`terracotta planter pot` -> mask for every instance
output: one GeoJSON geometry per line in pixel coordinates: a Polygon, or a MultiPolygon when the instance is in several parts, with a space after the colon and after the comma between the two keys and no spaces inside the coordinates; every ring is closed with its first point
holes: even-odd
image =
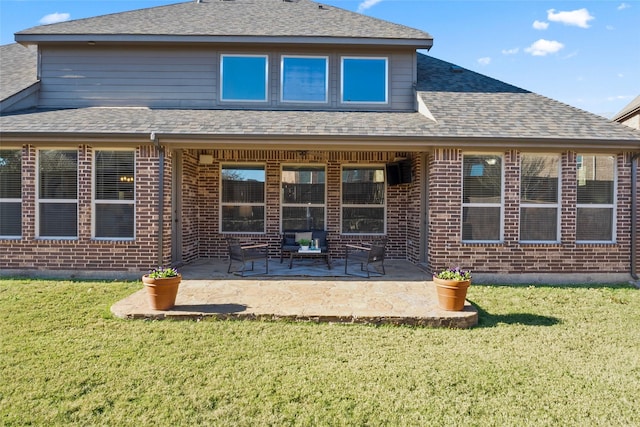
{"type": "Polygon", "coordinates": [[[433,276],[433,280],[436,285],[439,307],[448,311],[463,311],[466,299],[466,294],[471,282],[470,280],[461,281],[440,279],[433,276]]]}
{"type": "Polygon", "coordinates": [[[182,277],[179,275],[175,277],[154,279],[149,277],[148,275],[144,275],[142,279],[148,294],[148,300],[151,308],[155,310],[168,310],[174,306],[178,290],[182,277]]]}

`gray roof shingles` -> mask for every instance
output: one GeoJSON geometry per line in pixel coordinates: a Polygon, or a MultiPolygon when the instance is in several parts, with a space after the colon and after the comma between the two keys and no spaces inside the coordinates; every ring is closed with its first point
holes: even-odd
{"type": "Polygon", "coordinates": [[[450,63],[419,54],[418,59],[418,95],[429,109],[438,123],[439,133],[450,137],[491,138],[582,139],[638,139],[640,134],[625,127],[596,115],[474,72],[457,67],[450,63]]]}
{"type": "Polygon", "coordinates": [[[298,136],[365,136],[410,137],[434,133],[428,129],[437,127],[434,123],[418,113],[381,113],[359,112],[223,110],[198,110],[127,108],[94,108],[51,110],[34,110],[0,117],[2,132],[68,133],[72,132],[120,134],[141,134],[155,132],[161,134],[190,135],[260,136],[265,135],[298,136]]]}
{"type": "Polygon", "coordinates": [[[27,35],[152,35],[177,36],[248,36],[271,37],[307,37],[407,39],[432,40],[431,36],[423,31],[356,13],[332,6],[322,6],[309,0],[290,1],[276,0],[235,0],[231,1],[205,0],[200,4],[192,0],[183,3],[125,12],[35,27],[18,32],[16,36],[27,35]]]}
{"type": "MultiPolygon", "coordinates": [[[[21,111],[0,116],[0,135],[38,134],[43,136],[57,134],[139,135],[154,132],[177,137],[198,136],[224,137],[229,136],[259,137],[296,136],[339,138],[371,137],[395,139],[410,138],[438,141],[449,138],[469,140],[488,139],[528,140],[614,141],[640,148],[640,132],[589,113],[423,54],[418,54],[417,94],[432,114],[435,121],[419,113],[308,111],[209,110],[128,108],[91,108],[21,111]]],[[[268,5],[269,19],[281,23],[275,27],[264,26],[252,34],[270,35],[298,33],[303,26],[308,26],[310,34],[352,37],[371,35],[364,26],[373,19],[337,8],[340,19],[331,16],[332,26],[326,28],[322,13],[333,14],[336,9],[318,10],[317,4],[307,0],[291,3],[278,0],[250,0],[212,1],[201,4],[192,2],[38,27],[20,33],[64,33],[94,31],[98,32],[150,31],[180,34],[193,33],[240,34],[249,26],[254,29],[256,3],[264,13],[264,5],[268,5]],[[211,20],[222,11],[233,15],[213,26],[211,20]],[[246,11],[246,17],[237,10],[246,11]]],[[[16,45],[3,48],[1,75],[4,96],[6,82],[12,79],[5,92],[15,91],[20,85],[35,81],[35,55],[19,57],[28,50],[16,45]],[[10,59],[5,63],[5,51],[10,59]]],[[[424,37],[426,33],[375,19],[377,37],[424,37]]]]}
{"type": "Polygon", "coordinates": [[[15,43],[0,46],[0,100],[3,100],[23,90],[37,82],[37,49],[34,47],[27,48],[15,43]]]}
{"type": "Polygon", "coordinates": [[[418,93],[437,121],[432,120],[419,113],[312,111],[206,110],[129,108],[91,108],[21,111],[0,116],[0,129],[3,134],[87,134],[124,135],[156,133],[177,136],[241,136],[248,137],[275,136],[408,138],[443,139],[450,138],[474,140],[478,138],[509,139],[598,140],[627,141],[640,147],[640,132],[589,113],[470,71],[452,73],[450,63],[419,54],[418,93]],[[447,90],[447,82],[451,83],[451,90],[447,90]]]}

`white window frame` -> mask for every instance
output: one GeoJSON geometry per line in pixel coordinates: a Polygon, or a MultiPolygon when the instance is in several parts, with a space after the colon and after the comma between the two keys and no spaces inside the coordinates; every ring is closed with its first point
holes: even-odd
{"type": "MultiPolygon", "coordinates": [[[[18,198],[0,198],[0,203],[20,203],[21,211],[23,206],[23,201],[22,197],[18,198]]],[[[16,151],[20,153],[20,157],[21,161],[20,163],[21,173],[21,182],[22,180],[22,152],[21,148],[2,147],[1,149],[4,151],[16,151]]],[[[23,235],[0,235],[0,239],[7,240],[12,240],[21,239],[23,235]]],[[[21,225],[21,234],[22,232],[22,223],[21,225]]],[[[21,197],[22,195],[22,187],[21,189],[21,197]]],[[[22,221],[22,214],[20,219],[22,221]]]]}
{"type": "Polygon", "coordinates": [[[342,164],[340,171],[340,234],[347,236],[383,236],[387,235],[387,216],[388,212],[387,208],[388,194],[388,188],[385,164],[342,164]],[[374,168],[383,170],[384,184],[384,199],[383,203],[379,205],[365,204],[345,204],[343,201],[343,173],[345,168],[362,169],[370,169],[374,168]],[[352,208],[379,208],[383,209],[383,223],[384,221],[383,231],[379,233],[351,233],[343,230],[343,213],[345,207],[352,208]]]}
{"type": "Polygon", "coordinates": [[[329,91],[329,56],[318,56],[296,55],[281,55],[280,72],[280,101],[283,103],[297,103],[324,104],[328,103],[329,91]],[[288,100],[284,99],[284,82],[285,76],[284,67],[284,63],[287,58],[312,59],[323,59],[325,62],[325,76],[324,87],[325,95],[324,100],[320,101],[310,100],[288,100]]]}
{"type": "Polygon", "coordinates": [[[230,103],[265,103],[269,101],[269,55],[253,54],[221,54],[220,56],[219,75],[220,81],[219,85],[220,101],[230,103]],[[263,99],[247,99],[225,98],[224,95],[224,58],[228,57],[255,58],[265,58],[265,91],[263,99]]]}
{"type": "Polygon", "coordinates": [[[92,160],[93,171],[92,176],[92,216],[91,220],[92,224],[92,239],[103,241],[131,241],[135,240],[136,234],[136,214],[135,210],[137,194],[135,185],[136,181],[136,151],[133,149],[94,149],[92,160]],[[96,198],[97,171],[96,164],[96,154],[101,151],[125,151],[133,153],[133,159],[134,171],[133,169],[134,195],[133,200],[99,199],[96,198]],[[108,205],[120,204],[127,205],[132,205],[134,209],[133,222],[133,237],[96,237],[96,229],[97,225],[96,220],[97,204],[108,205]]]}
{"type": "Polygon", "coordinates": [[[504,219],[505,211],[504,207],[505,189],[505,172],[504,153],[486,152],[464,152],[462,156],[462,162],[460,172],[460,184],[462,188],[462,197],[464,197],[464,156],[493,156],[500,157],[501,161],[501,186],[500,203],[469,202],[465,204],[464,199],[462,199],[460,215],[460,237],[462,243],[477,244],[487,244],[504,243],[504,219]],[[499,219],[500,224],[499,240],[463,240],[463,233],[464,209],[473,207],[500,207],[500,212],[499,219]]]}
{"type": "MultiPolygon", "coordinates": [[[[556,240],[524,240],[520,239],[520,243],[559,243],[561,240],[561,204],[562,196],[561,192],[562,186],[562,157],[560,154],[550,153],[536,153],[528,152],[526,153],[521,153],[520,170],[520,185],[522,185],[522,162],[525,156],[529,155],[534,156],[554,156],[558,159],[557,166],[558,167],[557,174],[557,199],[555,203],[523,203],[521,200],[521,188],[519,188],[520,208],[520,213],[519,217],[521,222],[523,208],[556,208],[556,240]]],[[[521,223],[519,223],[519,236],[521,232],[521,223]]]]}
{"type": "Polygon", "coordinates": [[[390,84],[389,79],[389,57],[385,56],[342,56],[340,59],[340,104],[366,104],[385,105],[389,103],[389,88],[390,84]],[[384,87],[385,97],[384,101],[349,101],[344,99],[344,60],[384,60],[385,64],[385,89],[384,87]]]}
{"type": "MultiPolygon", "coordinates": [[[[613,197],[612,203],[602,204],[581,204],[576,202],[576,228],[577,226],[577,221],[578,209],[601,209],[606,208],[611,209],[611,216],[612,226],[610,240],[576,240],[576,244],[603,244],[616,243],[617,229],[617,221],[618,179],[618,168],[617,155],[608,153],[591,153],[583,155],[577,155],[576,176],[576,186],[578,186],[580,181],[579,168],[584,167],[584,156],[603,157],[613,157],[613,197]]],[[[576,230],[576,237],[577,235],[577,228],[576,230]]]]}
{"type": "Polygon", "coordinates": [[[220,192],[219,193],[219,232],[222,234],[249,234],[256,235],[265,234],[267,226],[267,172],[266,163],[230,163],[226,162],[220,164],[219,183],[220,192]],[[264,198],[262,203],[232,203],[223,201],[224,190],[223,189],[224,181],[222,173],[225,167],[232,167],[238,169],[245,167],[250,167],[254,168],[260,166],[263,168],[265,179],[263,192],[264,198]],[[262,231],[223,231],[223,208],[226,206],[262,206],[264,214],[263,221],[264,226],[262,231]]]}
{"type": "Polygon", "coordinates": [[[280,186],[280,228],[281,232],[284,231],[283,224],[283,218],[284,220],[283,212],[285,207],[323,207],[324,216],[323,221],[325,231],[327,228],[327,168],[326,164],[306,164],[289,163],[281,165],[280,186]],[[299,168],[312,167],[322,166],[325,174],[324,191],[324,204],[298,203],[284,203],[284,195],[282,189],[282,181],[284,169],[287,167],[295,167],[299,168]]]}
{"type": "Polygon", "coordinates": [[[47,240],[79,240],[79,204],[78,193],[80,189],[79,182],[79,175],[80,153],[77,148],[62,147],[53,147],[51,148],[43,148],[37,150],[36,179],[36,210],[35,214],[36,226],[36,235],[38,239],[47,240]],[[78,154],[76,166],[76,199],[52,199],[40,198],[40,170],[41,152],[43,151],[74,151],[78,154]],[[76,236],[41,236],[40,227],[40,206],[44,203],[52,204],[57,203],[75,203],[76,207],[76,236]]]}

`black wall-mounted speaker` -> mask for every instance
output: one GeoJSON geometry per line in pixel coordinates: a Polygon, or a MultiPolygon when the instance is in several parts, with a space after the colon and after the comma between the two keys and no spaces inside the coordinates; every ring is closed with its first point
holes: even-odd
{"type": "Polygon", "coordinates": [[[410,161],[400,161],[402,162],[387,163],[386,166],[387,184],[391,186],[403,184],[407,184],[412,182],[412,176],[411,165],[410,161]]]}

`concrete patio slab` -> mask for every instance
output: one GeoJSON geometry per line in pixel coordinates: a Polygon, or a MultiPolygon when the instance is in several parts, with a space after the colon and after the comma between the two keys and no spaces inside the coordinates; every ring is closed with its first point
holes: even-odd
{"type": "MultiPolygon", "coordinates": [[[[125,319],[199,319],[210,317],[221,319],[239,319],[307,321],[407,325],[459,328],[470,328],[478,323],[478,311],[467,302],[462,312],[443,311],[438,307],[435,287],[426,273],[407,261],[389,262],[386,275],[369,279],[358,277],[279,277],[272,274],[241,278],[233,275],[226,275],[227,262],[214,260],[199,262],[181,269],[183,277],[174,308],[166,311],[153,310],[149,308],[146,292],[143,288],[112,306],[111,311],[117,317],[125,319]],[[206,270],[210,276],[223,275],[227,277],[204,278],[206,270]]],[[[256,266],[256,271],[263,267],[256,266]]]]}

